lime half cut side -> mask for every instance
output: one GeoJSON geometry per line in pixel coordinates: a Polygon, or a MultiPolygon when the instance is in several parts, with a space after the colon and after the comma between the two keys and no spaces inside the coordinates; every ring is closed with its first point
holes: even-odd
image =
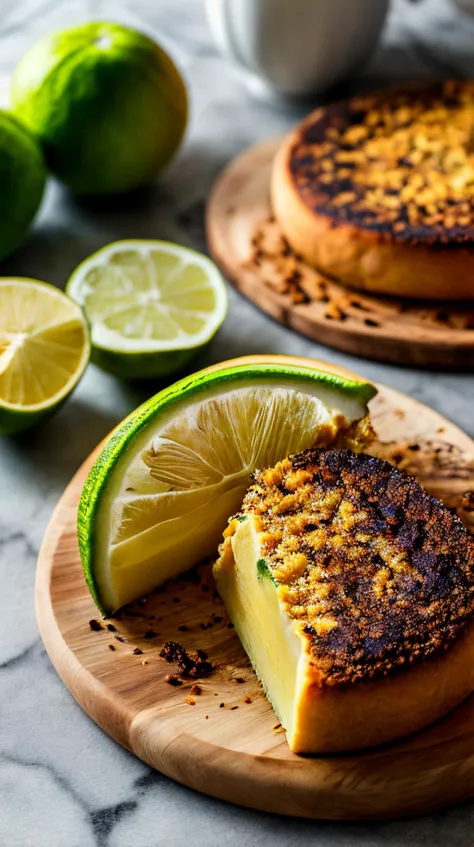
{"type": "Polygon", "coordinates": [[[84,308],[91,327],[94,361],[105,370],[128,379],[166,376],[181,369],[209,342],[223,322],[227,312],[227,296],[225,284],[219,271],[212,261],[202,254],[177,244],[148,240],[129,240],[109,244],[83,262],[72,275],[67,286],[67,293],[84,308]]]}
{"type": "Polygon", "coordinates": [[[0,282],[0,434],[17,433],[35,424],[58,408],[74,389],[83,374],[89,360],[90,348],[87,324],[81,308],[55,287],[36,280],[17,278],[2,278],[0,282]]]}
{"type": "Polygon", "coordinates": [[[250,357],[200,372],[166,389],[133,413],[109,439],[91,471],[83,491],[78,516],[79,544],[86,578],[98,607],[108,613],[139,597],[207,557],[214,555],[229,517],[239,509],[254,470],[274,463],[291,453],[317,445],[326,446],[363,437],[364,422],[357,426],[355,421],[366,421],[367,402],[375,393],[373,386],[316,369],[310,361],[271,357],[250,357]]]}

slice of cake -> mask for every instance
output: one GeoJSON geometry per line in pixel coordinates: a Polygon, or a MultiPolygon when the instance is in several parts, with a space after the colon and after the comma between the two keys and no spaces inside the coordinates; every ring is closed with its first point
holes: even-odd
{"type": "Polygon", "coordinates": [[[239,514],[230,520],[213,573],[231,619],[265,691],[285,729],[291,749],[299,753],[340,751],[377,745],[409,734],[440,718],[474,689],[474,541],[457,517],[423,489],[417,481],[381,459],[343,449],[314,449],[295,455],[256,475],[239,514]]]}
{"type": "Polygon", "coordinates": [[[272,180],[272,204],[274,213],[291,247],[310,264],[349,287],[396,296],[438,299],[474,299],[474,143],[474,81],[444,81],[362,95],[317,109],[285,139],[274,161],[272,180]]]}

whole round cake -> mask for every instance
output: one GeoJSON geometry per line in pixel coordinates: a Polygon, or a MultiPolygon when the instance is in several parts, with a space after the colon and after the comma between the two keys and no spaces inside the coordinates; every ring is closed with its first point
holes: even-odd
{"type": "Polygon", "coordinates": [[[310,264],[349,287],[396,296],[436,299],[472,299],[474,295],[474,81],[447,81],[358,96],[314,111],[283,143],[274,161],[271,190],[273,210],[291,247],[310,264]]]}

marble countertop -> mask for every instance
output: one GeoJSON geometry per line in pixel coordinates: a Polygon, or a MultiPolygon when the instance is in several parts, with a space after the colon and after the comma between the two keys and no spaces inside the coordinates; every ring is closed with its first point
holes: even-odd
{"type": "MultiPolygon", "coordinates": [[[[0,440],[0,843],[1,847],[179,847],[192,838],[193,847],[279,847],[304,844],[328,847],[432,845],[472,845],[474,802],[419,820],[387,823],[321,823],[281,818],[238,808],[201,796],[154,772],[104,735],[81,710],[53,671],[38,635],[33,608],[33,593],[36,558],[47,522],[63,488],[90,451],[124,415],[158,388],[152,385],[127,386],[91,366],[74,397],[45,428],[19,438],[0,440]]],[[[153,34],[177,59],[190,85],[193,117],[182,153],[156,186],[122,203],[81,204],[72,200],[59,186],[51,182],[37,224],[24,246],[2,268],[1,273],[38,277],[62,287],[70,272],[82,259],[107,242],[125,237],[162,237],[205,250],[203,215],[208,188],[224,164],[247,145],[288,128],[309,106],[259,100],[249,94],[241,74],[218,54],[209,37],[201,0],[18,0],[3,4],[0,25],[0,74],[8,74],[23,51],[44,32],[90,18],[119,20],[153,34]]],[[[233,291],[227,323],[196,365],[200,366],[249,352],[290,353],[326,358],[358,371],[366,377],[398,388],[441,411],[474,436],[474,382],[471,376],[410,370],[359,360],[311,343],[269,320],[233,291]]],[[[474,75],[474,20],[456,11],[450,0],[394,1],[383,43],[363,77],[351,81],[351,87],[381,85],[394,79],[438,75],[474,75]]]]}

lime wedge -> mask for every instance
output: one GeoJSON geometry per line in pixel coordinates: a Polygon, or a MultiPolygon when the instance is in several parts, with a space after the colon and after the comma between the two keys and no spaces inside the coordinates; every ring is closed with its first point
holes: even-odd
{"type": "Polygon", "coordinates": [[[87,325],[81,308],[53,286],[36,280],[16,278],[0,279],[0,434],[12,434],[28,428],[57,409],[73,390],[83,374],[89,360],[90,348],[87,325]]]}
{"type": "Polygon", "coordinates": [[[227,295],[224,281],[216,266],[204,255],[179,245],[160,241],[130,240],[111,243],[87,259],[74,271],[67,285],[67,293],[84,308],[91,327],[93,361],[104,369],[119,376],[130,379],[164,376],[179,370],[186,364],[209,342],[224,320],[227,312],[227,295]]]}
{"type": "Polygon", "coordinates": [[[132,414],[109,439],[90,473],[80,501],[78,520],[79,544],[86,578],[98,607],[108,613],[146,593],[206,557],[214,555],[229,516],[239,509],[254,469],[274,464],[288,454],[318,445],[363,443],[369,429],[366,402],[375,394],[374,386],[318,369],[310,360],[268,356],[249,357],[204,370],[164,390],[132,414]]]}

